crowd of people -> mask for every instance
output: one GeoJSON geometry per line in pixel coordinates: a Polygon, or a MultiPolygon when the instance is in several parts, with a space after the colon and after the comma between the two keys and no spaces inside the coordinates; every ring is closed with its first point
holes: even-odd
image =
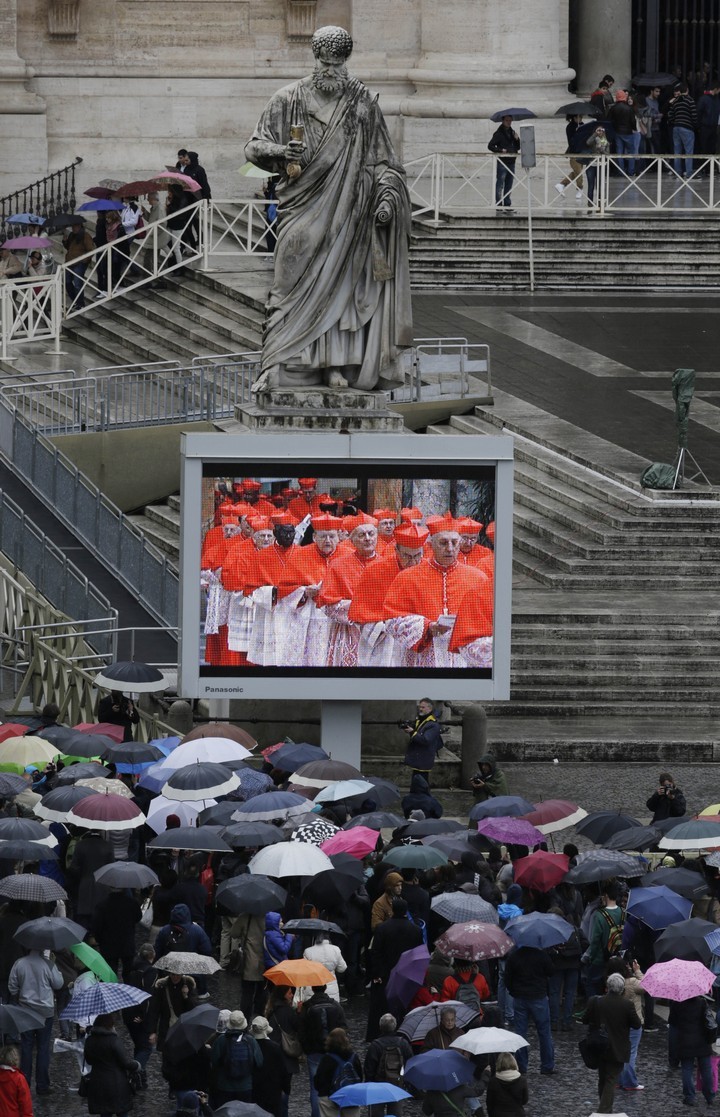
{"type": "Polygon", "coordinates": [[[275,497],[255,478],[240,478],[214,486],[214,517],[203,538],[200,579],[207,598],[204,627],[206,663],[215,666],[492,667],[494,525],[446,511],[437,515],[424,515],[422,509],[391,507],[362,511],[356,495],[353,503],[342,502],[342,516],[331,494],[317,492],[317,478],[299,478],[298,488],[281,489],[275,497]]]}

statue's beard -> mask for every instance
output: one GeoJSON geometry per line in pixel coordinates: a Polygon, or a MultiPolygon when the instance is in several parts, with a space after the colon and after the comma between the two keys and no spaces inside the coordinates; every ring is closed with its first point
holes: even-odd
{"type": "Polygon", "coordinates": [[[312,81],[315,88],[324,93],[329,94],[339,93],[343,92],[347,85],[349,77],[348,68],[344,66],[337,70],[327,71],[323,69],[319,69],[314,72],[312,76],[312,81]]]}

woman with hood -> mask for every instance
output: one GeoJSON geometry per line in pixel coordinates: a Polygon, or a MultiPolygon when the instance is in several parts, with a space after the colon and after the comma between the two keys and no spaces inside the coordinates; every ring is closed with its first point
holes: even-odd
{"type": "Polygon", "coordinates": [[[525,1105],[528,1101],[528,1088],[526,1076],[519,1071],[517,1063],[513,1055],[507,1052],[502,1052],[497,1056],[494,1074],[490,1078],[487,1086],[486,1103],[488,1117],[525,1117],[525,1105]]]}
{"type": "Polygon", "coordinates": [[[265,966],[268,969],[286,960],[289,956],[294,940],[294,935],[285,933],[282,929],[283,921],[279,912],[267,912],[265,919],[265,932],[263,938],[263,950],[265,966]]]}
{"type": "Polygon", "coordinates": [[[403,797],[401,804],[405,818],[408,818],[412,810],[422,810],[427,818],[441,818],[443,814],[442,804],[431,794],[428,780],[421,772],[415,771],[412,776],[409,793],[403,797]]]}

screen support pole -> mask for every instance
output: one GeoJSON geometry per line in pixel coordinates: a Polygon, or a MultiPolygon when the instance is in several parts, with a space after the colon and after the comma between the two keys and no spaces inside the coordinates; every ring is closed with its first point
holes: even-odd
{"type": "Polygon", "coordinates": [[[333,759],[345,762],[360,768],[361,761],[362,702],[323,699],[321,703],[321,746],[333,759]]]}

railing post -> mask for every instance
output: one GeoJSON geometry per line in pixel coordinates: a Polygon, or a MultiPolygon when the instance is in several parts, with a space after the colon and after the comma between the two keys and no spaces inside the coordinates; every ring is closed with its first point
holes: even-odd
{"type": "Polygon", "coordinates": [[[212,226],[212,200],[203,199],[201,205],[201,218],[200,225],[202,240],[203,252],[201,269],[205,272],[209,270],[209,243],[212,226]]]}
{"type": "Polygon", "coordinates": [[[599,203],[599,211],[601,216],[605,216],[606,206],[605,204],[606,200],[605,194],[606,188],[609,189],[608,157],[604,155],[600,156],[598,201],[599,203]]]}
{"type": "Polygon", "coordinates": [[[433,158],[433,196],[434,222],[439,225],[441,182],[440,184],[441,175],[441,165],[442,155],[439,153],[434,153],[433,158]]]}

